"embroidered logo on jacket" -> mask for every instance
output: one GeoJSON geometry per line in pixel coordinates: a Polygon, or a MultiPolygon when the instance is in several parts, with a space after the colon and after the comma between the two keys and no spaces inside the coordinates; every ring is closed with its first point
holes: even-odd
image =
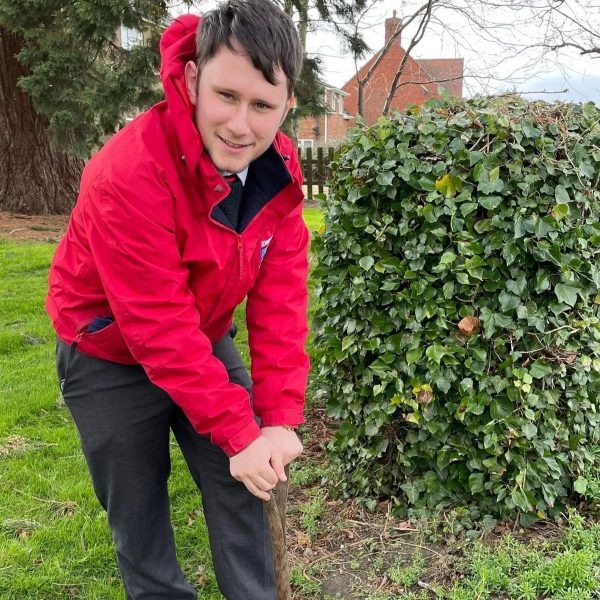
{"type": "Polygon", "coordinates": [[[262,241],[261,240],[260,258],[259,263],[259,267],[262,262],[266,254],[269,245],[271,241],[273,236],[272,236],[267,239],[262,241]]]}

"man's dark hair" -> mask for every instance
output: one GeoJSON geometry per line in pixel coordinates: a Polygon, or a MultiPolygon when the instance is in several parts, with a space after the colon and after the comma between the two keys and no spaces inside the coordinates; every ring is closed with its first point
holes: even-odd
{"type": "Polygon", "coordinates": [[[292,95],[295,83],[302,66],[302,50],[298,34],[290,17],[281,10],[270,0],[228,0],[203,16],[196,38],[196,60],[199,71],[225,44],[230,50],[235,51],[232,40],[236,40],[248,54],[254,66],[261,71],[267,81],[273,85],[277,84],[275,73],[276,68],[280,67],[287,78],[288,96],[292,95]]]}

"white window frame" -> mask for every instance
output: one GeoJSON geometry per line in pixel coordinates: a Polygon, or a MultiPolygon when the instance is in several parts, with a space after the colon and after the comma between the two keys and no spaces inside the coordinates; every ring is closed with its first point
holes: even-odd
{"type": "Polygon", "coordinates": [[[121,47],[126,50],[130,50],[134,47],[143,43],[143,33],[136,29],[126,27],[122,24],[120,28],[121,43],[121,47]]]}

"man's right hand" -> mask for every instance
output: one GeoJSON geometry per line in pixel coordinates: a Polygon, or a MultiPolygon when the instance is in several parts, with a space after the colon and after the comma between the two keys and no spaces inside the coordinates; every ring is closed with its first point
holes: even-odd
{"type": "Polygon", "coordinates": [[[285,481],[286,477],[281,453],[272,441],[261,435],[245,449],[230,458],[230,473],[237,480],[243,483],[252,494],[265,501],[271,500],[268,492],[274,488],[279,480],[285,481]]]}

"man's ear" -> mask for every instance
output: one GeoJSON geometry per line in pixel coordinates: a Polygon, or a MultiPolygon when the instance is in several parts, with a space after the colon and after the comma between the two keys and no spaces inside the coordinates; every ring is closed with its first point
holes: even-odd
{"type": "Polygon", "coordinates": [[[197,65],[192,61],[188,61],[185,66],[185,81],[186,87],[191,104],[195,106],[197,101],[197,78],[198,72],[197,65]]]}
{"type": "Polygon", "coordinates": [[[286,118],[291,108],[295,107],[295,98],[292,94],[292,96],[290,96],[286,102],[283,116],[281,120],[280,126],[282,125],[286,118]]]}

